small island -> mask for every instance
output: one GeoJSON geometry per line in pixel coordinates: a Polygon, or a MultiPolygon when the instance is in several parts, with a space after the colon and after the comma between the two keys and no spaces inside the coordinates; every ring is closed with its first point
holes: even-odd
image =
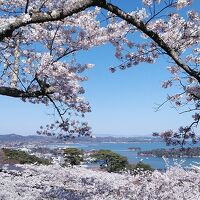
{"type": "Polygon", "coordinates": [[[138,152],[138,155],[141,156],[149,156],[162,157],[164,156],[169,158],[186,157],[200,157],[200,147],[190,147],[186,148],[179,148],[163,149],[157,149],[146,151],[142,151],[138,152]]]}
{"type": "Polygon", "coordinates": [[[142,149],[139,147],[129,147],[128,150],[133,151],[140,151],[142,149]]]}

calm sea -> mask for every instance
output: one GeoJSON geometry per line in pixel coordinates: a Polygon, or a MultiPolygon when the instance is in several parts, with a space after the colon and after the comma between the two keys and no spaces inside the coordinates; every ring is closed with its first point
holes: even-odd
{"type": "MultiPolygon", "coordinates": [[[[74,147],[85,150],[91,150],[108,149],[127,157],[130,163],[136,163],[140,161],[151,165],[153,168],[158,169],[165,169],[166,167],[165,161],[161,158],[155,157],[149,157],[139,156],[137,155],[137,151],[132,151],[127,148],[134,147],[140,147],[142,151],[145,150],[150,150],[160,148],[172,148],[167,146],[163,143],[161,142],[153,143],[139,142],[135,142],[133,143],[97,143],[77,144],[51,144],[47,146],[51,148],[62,147],[74,147]]],[[[191,164],[200,163],[200,158],[178,158],[174,159],[170,158],[168,161],[170,165],[174,165],[176,163],[182,163],[183,168],[184,167],[189,167],[191,164]],[[181,162],[184,161],[183,163],[181,162]]]]}

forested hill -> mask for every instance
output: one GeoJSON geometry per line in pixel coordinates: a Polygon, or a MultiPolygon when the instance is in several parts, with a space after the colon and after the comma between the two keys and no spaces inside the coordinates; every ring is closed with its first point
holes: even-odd
{"type": "Polygon", "coordinates": [[[181,148],[164,149],[157,149],[146,151],[142,151],[138,153],[141,156],[149,156],[164,157],[162,156],[169,157],[174,157],[172,158],[179,157],[200,157],[200,147],[192,147],[188,148],[181,149],[181,148]]]}

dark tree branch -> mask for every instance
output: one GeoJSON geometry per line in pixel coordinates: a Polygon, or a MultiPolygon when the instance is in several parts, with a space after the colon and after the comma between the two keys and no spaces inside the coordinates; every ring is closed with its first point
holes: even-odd
{"type": "Polygon", "coordinates": [[[146,25],[153,19],[166,9],[173,6],[174,5],[176,4],[172,2],[167,5],[159,11],[157,12],[155,12],[155,0],[154,2],[154,12],[150,18],[150,20],[149,18],[145,24],[146,25]]]}
{"type": "Polygon", "coordinates": [[[197,126],[198,125],[200,120],[200,115],[197,120],[191,123],[189,127],[188,126],[188,131],[184,133],[182,142],[181,145],[183,149],[184,147],[184,145],[187,138],[187,134],[190,130],[191,131],[192,128],[195,124],[197,126]]]}
{"type": "Polygon", "coordinates": [[[78,13],[88,8],[96,5],[97,0],[83,0],[85,1],[81,1],[74,3],[72,7],[66,8],[60,11],[45,12],[31,13],[31,20],[29,21],[24,21],[24,16],[19,16],[14,22],[10,23],[2,28],[0,28],[0,41],[7,37],[11,37],[13,32],[17,29],[21,27],[23,27],[30,24],[42,23],[47,22],[51,22],[61,20],[76,13],[78,13]]]}
{"type": "Polygon", "coordinates": [[[63,123],[66,121],[63,119],[63,115],[58,107],[54,101],[49,94],[46,94],[47,99],[48,98],[55,108],[57,112],[63,123]]]}
{"type": "Polygon", "coordinates": [[[32,92],[20,90],[16,88],[7,87],[1,86],[0,89],[0,95],[11,96],[9,97],[24,98],[35,98],[45,96],[47,94],[51,94],[54,93],[50,91],[45,93],[45,91],[34,91],[32,92]]]}
{"type": "Polygon", "coordinates": [[[56,29],[55,33],[51,42],[50,47],[50,55],[52,55],[54,42],[55,39],[58,31],[60,27],[59,25],[56,29]]]}
{"type": "Polygon", "coordinates": [[[69,51],[69,48],[65,50],[65,52],[54,60],[53,60],[51,64],[55,64],[53,63],[57,62],[64,57],[70,54],[79,50],[80,49],[73,49],[69,51]]]}
{"type": "Polygon", "coordinates": [[[29,12],[28,11],[29,1],[31,0],[27,0],[25,8],[25,13],[29,12]]]}
{"type": "Polygon", "coordinates": [[[71,15],[82,11],[86,9],[87,8],[94,6],[98,6],[107,10],[113,13],[122,19],[126,21],[136,27],[151,38],[153,41],[157,43],[159,47],[160,47],[173,59],[175,63],[188,73],[191,76],[198,80],[199,84],[200,83],[200,79],[199,72],[196,71],[192,69],[181,60],[176,52],[170,47],[160,38],[158,34],[148,29],[145,24],[141,21],[137,21],[134,17],[128,14],[116,6],[110,3],[108,3],[104,0],[86,0],[74,3],[73,7],[68,8],[61,11],[56,11],[55,13],[49,12],[51,13],[41,13],[43,12],[36,13],[32,13],[30,21],[24,21],[22,16],[17,18],[16,21],[12,22],[2,29],[0,29],[0,41],[2,41],[5,37],[9,37],[12,36],[13,31],[21,27],[25,26],[29,24],[41,23],[45,22],[56,21],[61,20],[71,15]]]}
{"type": "Polygon", "coordinates": [[[160,47],[172,58],[175,63],[191,76],[194,77],[200,84],[200,77],[198,71],[196,71],[192,69],[181,60],[178,55],[173,48],[172,48],[166,43],[162,40],[158,34],[148,29],[145,24],[141,21],[137,21],[134,17],[125,12],[116,6],[107,2],[103,0],[97,3],[98,6],[107,10],[113,13],[130,24],[131,24],[136,27],[141,31],[147,35],[160,47]]]}

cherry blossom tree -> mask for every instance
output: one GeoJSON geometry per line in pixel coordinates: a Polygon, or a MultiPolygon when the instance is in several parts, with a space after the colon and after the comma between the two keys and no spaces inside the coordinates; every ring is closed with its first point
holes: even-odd
{"type": "Polygon", "coordinates": [[[0,49],[1,71],[0,94],[17,98],[34,103],[52,104],[59,118],[56,122],[41,128],[40,132],[48,135],[57,134],[61,137],[73,137],[77,135],[91,135],[91,130],[87,123],[81,123],[79,119],[92,109],[82,96],[85,90],[81,87],[81,82],[86,80],[86,77],[81,76],[81,72],[94,65],[89,63],[79,63],[76,59],[76,53],[82,50],[88,50],[93,47],[108,43],[112,44],[116,50],[115,57],[122,62],[119,66],[110,67],[111,73],[119,69],[125,69],[144,62],[152,64],[161,56],[168,56],[170,66],[166,66],[171,75],[171,79],[163,82],[162,88],[168,88],[174,85],[178,88],[177,93],[168,96],[166,102],[170,101],[177,108],[185,107],[184,112],[191,112],[193,120],[191,124],[186,127],[182,127],[177,131],[170,130],[162,133],[154,133],[164,138],[167,144],[184,145],[188,139],[195,143],[199,140],[194,131],[200,120],[199,110],[200,106],[199,100],[200,96],[199,77],[200,51],[200,16],[197,11],[189,10],[193,0],[140,0],[141,8],[128,12],[122,10],[110,1],[102,0],[33,0],[7,0],[0,2],[0,49]]]}
{"type": "Polygon", "coordinates": [[[6,169],[6,167],[0,171],[0,182],[1,186],[0,195],[1,200],[14,200],[12,199],[21,200],[44,199],[89,200],[91,199],[96,200],[108,200],[113,199],[120,200],[124,199],[129,200],[142,200],[146,199],[153,200],[161,200],[172,199],[176,200],[191,199],[199,199],[200,193],[200,168],[196,166],[190,170],[185,170],[179,167],[174,167],[169,169],[165,172],[155,171],[151,173],[143,173],[135,175],[111,173],[100,171],[95,171],[81,167],[67,168],[60,167],[59,165],[40,166],[34,165],[17,165],[15,169],[6,169]]]}

